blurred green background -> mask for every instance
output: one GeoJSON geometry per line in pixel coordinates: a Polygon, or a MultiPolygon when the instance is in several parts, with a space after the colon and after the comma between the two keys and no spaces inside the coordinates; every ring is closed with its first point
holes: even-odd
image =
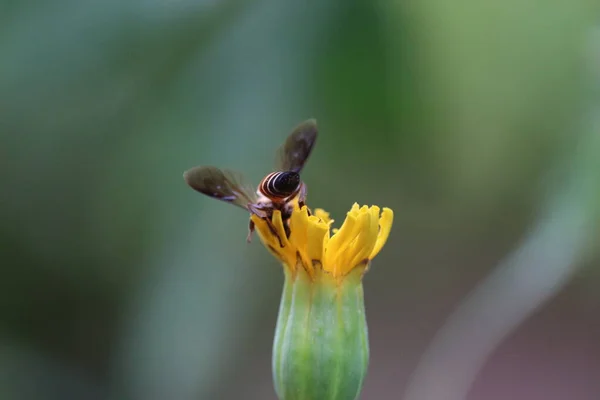
{"type": "Polygon", "coordinates": [[[481,399],[597,399],[600,395],[600,239],[600,38],[598,5],[593,1],[405,1],[326,0],[321,2],[146,0],[117,1],[25,0],[0,4],[0,239],[2,275],[0,282],[0,399],[85,399],[144,400],[240,399],[275,400],[270,373],[271,346],[282,282],[281,268],[257,241],[246,245],[247,213],[194,192],[182,180],[182,171],[203,163],[241,170],[255,185],[273,166],[275,150],[295,125],[312,116],[319,121],[320,137],[303,175],[309,189],[308,205],[327,209],[340,224],[353,202],[391,207],[396,212],[391,237],[364,280],[371,346],[371,363],[362,398],[428,400],[456,398],[481,399]],[[475,317],[448,336],[443,329],[478,284],[504,271],[509,275],[480,290],[480,295],[496,293],[488,303],[473,300],[475,317]],[[457,354],[430,347],[436,337],[457,354]],[[509,328],[512,312],[522,313],[509,328]],[[475,345],[489,339],[489,350],[475,345]],[[423,394],[434,389],[442,395],[423,394]]]}

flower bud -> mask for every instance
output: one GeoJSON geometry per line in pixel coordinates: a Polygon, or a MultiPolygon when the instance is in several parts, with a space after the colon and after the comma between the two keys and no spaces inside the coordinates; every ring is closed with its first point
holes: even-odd
{"type": "Polygon", "coordinates": [[[341,279],[337,279],[319,267],[315,267],[315,275],[311,277],[303,268],[297,268],[294,273],[287,269],[276,329],[273,351],[273,375],[276,392],[280,400],[354,400],[359,396],[368,366],[369,353],[368,336],[363,297],[362,276],[366,266],[362,268],[356,268],[341,279]]]}

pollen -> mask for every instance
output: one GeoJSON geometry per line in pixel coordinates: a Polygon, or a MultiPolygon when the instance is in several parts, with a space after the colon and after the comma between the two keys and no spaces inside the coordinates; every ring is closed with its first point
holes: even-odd
{"type": "Polygon", "coordinates": [[[393,211],[388,208],[381,209],[377,206],[360,206],[355,203],[339,229],[331,229],[334,221],[326,211],[317,208],[310,216],[306,205],[301,208],[296,206],[289,221],[290,235],[286,236],[280,211],[274,210],[270,226],[265,220],[255,215],[251,217],[256,226],[259,237],[268,250],[283,263],[284,267],[295,273],[299,267],[305,269],[309,276],[314,277],[319,269],[337,278],[342,278],[356,268],[362,268],[366,271],[372,259],[381,251],[389,236],[393,220],[393,211]]]}

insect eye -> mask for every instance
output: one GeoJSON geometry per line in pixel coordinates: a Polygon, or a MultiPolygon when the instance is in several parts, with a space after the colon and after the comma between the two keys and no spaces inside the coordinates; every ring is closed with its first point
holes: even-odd
{"type": "Polygon", "coordinates": [[[300,176],[298,173],[291,171],[287,171],[285,172],[281,172],[276,178],[273,184],[278,193],[292,195],[297,188],[300,182],[300,176]]]}

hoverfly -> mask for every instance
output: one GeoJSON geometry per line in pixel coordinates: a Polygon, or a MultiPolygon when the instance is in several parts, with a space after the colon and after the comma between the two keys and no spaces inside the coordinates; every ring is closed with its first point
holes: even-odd
{"type": "MultiPolygon", "coordinates": [[[[317,127],[315,119],[310,119],[297,126],[288,137],[277,153],[276,171],[265,176],[255,191],[245,180],[242,175],[234,171],[220,169],[213,166],[199,166],[186,171],[183,176],[187,184],[195,190],[208,196],[240,207],[265,220],[275,235],[276,233],[271,221],[274,210],[280,210],[286,235],[290,236],[289,223],[296,199],[300,207],[304,206],[307,194],[306,184],[300,180],[300,174],[314,146],[317,135],[317,127]]],[[[255,226],[250,218],[247,241],[250,242],[255,226]]]]}

